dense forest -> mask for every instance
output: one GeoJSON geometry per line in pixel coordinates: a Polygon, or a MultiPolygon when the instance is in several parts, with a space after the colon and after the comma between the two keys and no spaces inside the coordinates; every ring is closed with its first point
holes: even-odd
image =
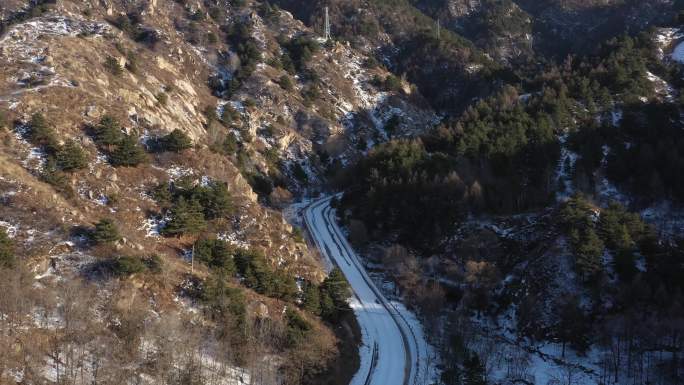
{"type": "MultiPolygon", "coordinates": [[[[492,352],[475,348],[483,339],[472,319],[473,315],[499,320],[504,310],[513,305],[518,332],[534,341],[553,341],[582,356],[597,346],[609,352],[601,361],[603,381],[619,381],[620,376],[666,383],[680,379],[683,262],[681,233],[665,233],[643,220],[640,211],[665,201],[679,208],[684,198],[681,179],[683,158],[681,109],[682,65],[662,58],[654,29],[613,38],[595,46],[588,55],[569,56],[558,62],[519,63],[509,72],[491,72],[501,85],[498,91],[477,99],[463,110],[444,108],[448,112],[440,124],[416,138],[399,138],[377,146],[352,167],[344,181],[345,194],[338,204],[341,220],[348,225],[353,242],[372,254],[379,243],[385,247],[380,260],[401,264],[389,273],[419,308],[430,314],[441,289],[434,289],[435,257],[443,264],[452,258],[466,263],[458,277],[467,281],[457,289],[445,289],[456,299],[451,332],[444,353],[455,360],[442,377],[446,384],[478,384],[487,374],[492,352]],[[459,237],[482,218],[512,217],[544,222],[545,231],[568,250],[574,289],[566,288],[556,299],[542,283],[515,282],[516,289],[502,289],[502,277],[516,280],[518,268],[549,257],[539,251],[550,247],[548,238],[531,241],[499,234],[501,244],[477,248],[481,255],[470,261],[453,251],[460,249],[459,237]],[[485,255],[488,247],[503,249],[501,257],[485,255]],[[672,353],[655,358],[656,350],[672,353]],[[606,194],[606,186],[621,193],[606,194]]],[[[439,49],[420,52],[430,66],[439,61],[439,49]]],[[[440,93],[414,73],[410,78],[432,95],[440,93]]],[[[532,269],[543,276],[549,271],[532,269]]],[[[435,67],[450,68],[442,62],[435,67]]],[[[496,22],[494,8],[490,20],[496,22]]]]}

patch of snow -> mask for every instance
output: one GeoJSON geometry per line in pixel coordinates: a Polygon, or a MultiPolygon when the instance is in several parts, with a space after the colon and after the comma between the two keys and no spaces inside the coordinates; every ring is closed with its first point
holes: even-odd
{"type": "Polygon", "coordinates": [[[142,224],[137,230],[144,231],[146,232],[145,238],[160,238],[160,232],[166,225],[171,218],[168,216],[153,216],[145,219],[142,224]]]}
{"type": "Polygon", "coordinates": [[[518,99],[522,102],[527,102],[532,95],[531,93],[527,93],[525,94],[519,95],[518,99]]]}
{"type": "Polygon", "coordinates": [[[667,82],[658,76],[649,71],[648,70],[646,75],[648,80],[652,82],[654,86],[656,94],[661,96],[668,102],[673,102],[675,99],[675,89],[667,82]]]}
{"type": "MultiPolygon", "coordinates": [[[[45,65],[49,46],[47,40],[36,38],[40,36],[59,36],[66,37],[87,36],[100,37],[111,31],[111,27],[105,23],[100,23],[62,16],[49,15],[14,25],[0,40],[0,44],[4,51],[4,58],[10,63],[23,63],[32,69],[26,71],[22,79],[38,79],[42,84],[32,87],[25,81],[19,80],[19,84],[23,88],[11,92],[8,97],[0,99],[2,101],[9,101],[25,92],[38,90],[50,87],[74,87],[71,81],[65,79],[55,72],[54,68],[45,65]]],[[[13,101],[9,109],[17,108],[13,101]]]]}
{"type": "Polygon", "coordinates": [[[660,28],[655,37],[655,41],[658,48],[658,56],[662,61],[665,57],[664,50],[672,45],[673,42],[677,40],[682,39],[684,35],[678,28],[660,28]]]}
{"type": "Polygon", "coordinates": [[[13,379],[15,383],[19,384],[24,382],[24,369],[22,368],[21,370],[17,369],[9,369],[8,372],[9,376],[13,379]]]}
{"type": "Polygon", "coordinates": [[[596,187],[596,192],[600,202],[605,204],[611,201],[615,201],[625,206],[628,206],[630,202],[630,198],[619,190],[605,175],[605,169],[607,165],[608,157],[610,151],[610,147],[606,145],[602,145],[602,153],[601,168],[598,172],[602,174],[600,179],[596,187]]]}
{"type": "Polygon", "coordinates": [[[574,194],[574,188],[572,182],[572,172],[575,166],[575,164],[578,158],[578,154],[568,149],[567,144],[568,134],[566,133],[558,137],[561,144],[561,155],[556,170],[556,181],[558,185],[563,187],[563,191],[557,191],[557,197],[558,201],[563,201],[568,199],[574,194]]]}
{"type": "Polygon", "coordinates": [[[230,244],[239,248],[248,249],[250,248],[250,244],[243,239],[238,233],[232,232],[217,233],[217,239],[224,241],[230,244]]]}
{"type": "Polygon", "coordinates": [[[194,170],[190,168],[175,165],[165,170],[169,176],[171,181],[174,181],[181,178],[192,175],[194,174],[194,170]]]}
{"type": "Polygon", "coordinates": [[[15,224],[11,224],[10,222],[0,220],[0,227],[6,228],[5,229],[5,231],[7,235],[10,239],[14,238],[18,235],[19,225],[15,224]]]}
{"type": "Polygon", "coordinates": [[[619,127],[623,117],[623,112],[620,108],[616,108],[611,111],[611,121],[613,126],[615,127],[619,127]]]}
{"type": "Polygon", "coordinates": [[[676,207],[672,202],[665,200],[643,210],[640,213],[643,219],[648,223],[653,225],[657,230],[660,236],[665,239],[673,239],[681,236],[684,232],[684,209],[680,207],[676,207]]]}
{"type": "Polygon", "coordinates": [[[208,187],[211,182],[211,178],[209,176],[203,175],[200,179],[200,186],[203,187],[208,187]]]}

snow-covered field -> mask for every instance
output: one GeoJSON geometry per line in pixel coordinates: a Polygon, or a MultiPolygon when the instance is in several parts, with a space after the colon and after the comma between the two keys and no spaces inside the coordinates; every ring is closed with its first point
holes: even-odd
{"type": "Polygon", "coordinates": [[[354,294],[350,303],[361,327],[363,345],[360,349],[360,368],[353,378],[351,384],[356,385],[376,384],[381,385],[391,384],[422,385],[433,383],[437,376],[433,349],[427,342],[421,325],[417,318],[401,305],[387,300],[374,284],[362,266],[334,219],[334,212],[330,205],[331,196],[312,203],[305,211],[305,221],[322,254],[341,269],[350,283],[354,294]]]}

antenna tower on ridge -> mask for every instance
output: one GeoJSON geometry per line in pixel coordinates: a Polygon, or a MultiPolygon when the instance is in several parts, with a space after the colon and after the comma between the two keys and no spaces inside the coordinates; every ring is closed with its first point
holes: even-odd
{"type": "Polygon", "coordinates": [[[326,42],[331,40],[331,32],[329,14],[329,9],[326,5],[325,10],[325,27],[324,38],[326,42]]]}

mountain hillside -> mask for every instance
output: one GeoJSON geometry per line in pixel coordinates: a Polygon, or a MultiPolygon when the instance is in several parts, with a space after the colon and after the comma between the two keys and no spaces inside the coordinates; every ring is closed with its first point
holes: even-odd
{"type": "Polygon", "coordinates": [[[0,384],[220,384],[231,385],[384,384],[383,374],[438,385],[681,384],[684,377],[684,239],[684,5],[677,0],[3,0],[0,9],[0,384]],[[332,36],[324,36],[327,14],[332,36]]]}
{"type": "Polygon", "coordinates": [[[289,224],[279,210],[305,190],[319,188],[321,181],[380,141],[424,131],[437,117],[414,87],[391,74],[360,51],[340,43],[326,43],[288,13],[257,3],[153,1],[63,1],[5,1],[0,7],[0,108],[2,141],[0,155],[0,224],[5,268],[14,269],[13,280],[5,280],[2,310],[3,338],[16,340],[16,349],[1,349],[0,382],[117,383],[125,382],[180,383],[195,375],[205,383],[299,383],[319,378],[339,353],[331,310],[307,309],[311,289],[324,295],[325,272],[314,251],[303,240],[301,230],[289,224]],[[298,348],[306,337],[307,352],[298,348]],[[248,341],[250,349],[234,349],[248,341]]]}

